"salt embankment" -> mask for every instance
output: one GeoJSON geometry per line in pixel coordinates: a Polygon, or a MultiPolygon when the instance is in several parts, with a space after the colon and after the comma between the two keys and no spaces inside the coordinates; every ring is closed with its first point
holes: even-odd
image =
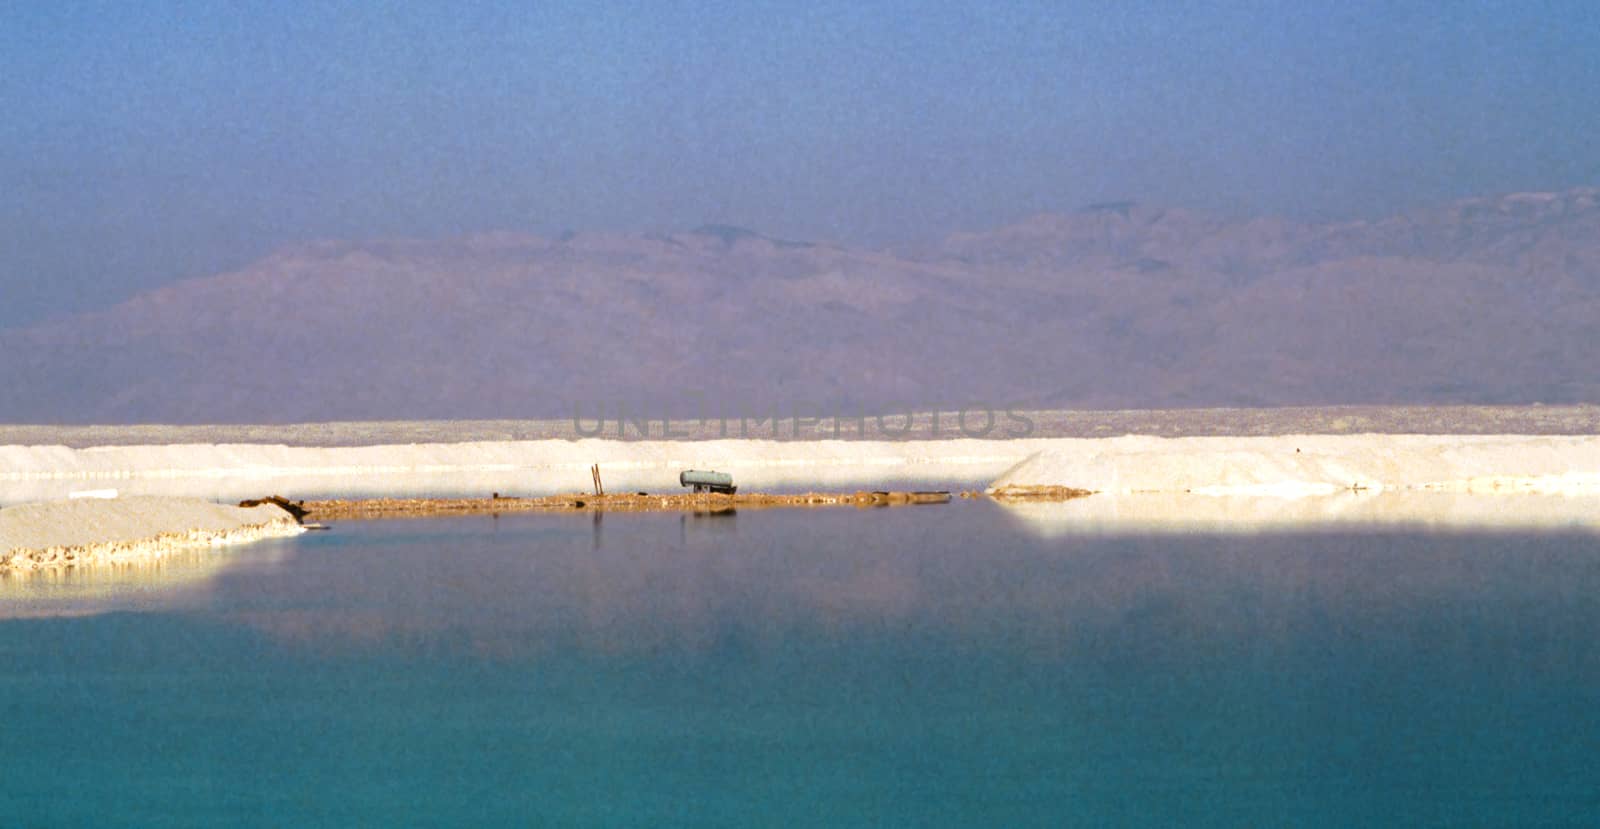
{"type": "Polygon", "coordinates": [[[580,439],[311,447],[276,444],[204,444],[128,445],[76,448],[60,445],[0,446],[0,502],[61,497],[88,482],[118,481],[118,489],[144,494],[193,495],[222,498],[257,497],[270,491],[299,496],[322,494],[398,496],[447,492],[486,495],[492,490],[527,495],[589,490],[591,464],[601,465],[607,490],[678,489],[677,473],[684,468],[709,468],[731,472],[743,488],[825,487],[846,489],[897,481],[956,480],[984,482],[1053,442],[1048,439],[991,440],[963,438],[913,441],[719,439],[698,441],[580,439]]]}
{"type": "Polygon", "coordinates": [[[1325,495],[1349,490],[1484,493],[1600,493],[1600,436],[1444,435],[1358,435],[1296,435],[1261,437],[1196,437],[1168,438],[1133,436],[1105,439],[1059,439],[1001,475],[989,488],[992,494],[1038,487],[1073,487],[1111,494],[1168,493],[1221,496],[1244,495],[1282,497],[1325,495]]]}
{"type": "Polygon", "coordinates": [[[287,512],[274,505],[242,508],[183,498],[130,497],[114,499],[87,499],[28,504],[0,509],[0,571],[20,571],[85,564],[152,560],[175,552],[299,534],[303,530],[287,512]]]}
{"type": "Polygon", "coordinates": [[[629,441],[586,439],[582,440],[494,441],[339,447],[306,447],[266,444],[176,444],[71,448],[64,446],[0,446],[0,480],[65,479],[100,479],[229,476],[244,472],[279,474],[340,474],[571,468],[585,471],[596,462],[617,470],[673,467],[693,461],[780,467],[876,464],[890,466],[924,463],[984,463],[1023,457],[1054,442],[1049,439],[994,440],[960,439],[917,441],[783,441],[748,439],[693,441],[629,441]]]}
{"type": "Polygon", "coordinates": [[[0,503],[57,498],[92,481],[114,481],[125,492],[234,500],[274,492],[295,496],[404,496],[451,493],[484,497],[491,491],[531,496],[590,489],[590,465],[600,464],[608,490],[675,490],[681,468],[710,468],[731,472],[745,489],[876,488],[899,482],[993,482],[994,486],[1064,486],[1098,491],[1289,496],[1351,490],[1406,490],[1565,492],[1600,490],[1600,437],[1588,435],[1307,434],[1303,435],[909,440],[905,441],[720,439],[695,441],[566,439],[314,447],[273,444],[163,444],[73,448],[63,445],[0,446],[0,503]]]}

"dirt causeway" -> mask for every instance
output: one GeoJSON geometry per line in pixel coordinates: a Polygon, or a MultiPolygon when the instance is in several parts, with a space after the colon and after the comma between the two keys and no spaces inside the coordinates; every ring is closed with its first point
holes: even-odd
{"type": "Polygon", "coordinates": [[[754,493],[729,495],[708,493],[696,494],[679,493],[663,494],[630,493],[597,495],[577,493],[538,497],[497,497],[468,499],[396,498],[349,500],[321,500],[300,502],[306,512],[306,521],[344,520],[551,511],[673,511],[714,512],[738,509],[843,506],[863,508],[947,503],[952,496],[947,492],[858,491],[845,493],[762,494],[754,493]]]}

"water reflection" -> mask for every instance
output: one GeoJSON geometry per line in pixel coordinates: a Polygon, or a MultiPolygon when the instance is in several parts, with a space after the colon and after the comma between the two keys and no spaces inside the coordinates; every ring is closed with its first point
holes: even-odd
{"type": "MultiPolygon", "coordinates": [[[[1600,619],[1589,597],[1600,587],[1600,555],[1590,535],[1436,535],[1408,532],[1210,534],[1190,537],[1131,535],[1044,538],[1014,532],[1015,512],[984,502],[924,510],[763,511],[747,516],[638,515],[513,517],[349,524],[333,535],[302,538],[291,565],[260,572],[224,572],[212,583],[213,606],[227,618],[294,647],[319,652],[455,653],[499,660],[536,660],[558,655],[609,658],[782,660],[811,648],[833,648],[842,643],[921,641],[937,652],[989,653],[1043,665],[1089,659],[1172,658],[1246,648],[1288,647],[1317,630],[1405,632],[1425,617],[1472,619],[1461,635],[1480,635],[1484,627],[1544,634],[1522,658],[1593,661],[1584,629],[1600,619]]],[[[1452,640],[1448,628],[1429,621],[1425,636],[1452,640]]]]}
{"type": "Polygon", "coordinates": [[[260,570],[280,563],[291,554],[291,543],[283,539],[271,539],[247,545],[180,551],[149,561],[103,562],[64,568],[0,572],[0,619],[88,615],[118,611],[175,610],[205,606],[213,578],[230,570],[260,570]]]}
{"type": "Polygon", "coordinates": [[[1349,492],[1330,495],[1293,498],[1172,494],[1095,495],[1063,502],[1005,502],[1001,505],[1020,527],[1042,537],[1113,533],[1242,533],[1373,528],[1432,530],[1546,531],[1553,530],[1592,532],[1600,528],[1600,496],[1525,494],[1482,495],[1436,492],[1386,492],[1373,494],[1349,492]]]}

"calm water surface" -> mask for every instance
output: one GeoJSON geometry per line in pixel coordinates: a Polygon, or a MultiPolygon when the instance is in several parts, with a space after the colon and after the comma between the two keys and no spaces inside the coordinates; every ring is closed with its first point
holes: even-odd
{"type": "Polygon", "coordinates": [[[1600,819],[1600,537],[1585,533],[1426,534],[1393,529],[1240,535],[1037,534],[990,502],[883,510],[749,511],[730,516],[560,515],[340,524],[335,531],[244,548],[134,578],[98,576],[0,584],[0,713],[0,825],[320,825],[880,826],[1593,824],[1600,819]]]}

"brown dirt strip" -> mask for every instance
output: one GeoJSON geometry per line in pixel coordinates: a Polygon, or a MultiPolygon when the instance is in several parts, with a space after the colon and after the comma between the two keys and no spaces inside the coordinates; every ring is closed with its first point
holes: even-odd
{"type": "Polygon", "coordinates": [[[392,498],[349,500],[318,500],[299,502],[306,512],[305,521],[320,521],[559,511],[674,511],[713,512],[752,508],[784,508],[834,506],[872,507],[947,503],[951,499],[948,492],[857,491],[849,493],[768,494],[758,493],[728,495],[706,493],[642,494],[636,493],[596,495],[578,493],[538,497],[499,497],[470,499],[392,498]]]}
{"type": "Polygon", "coordinates": [[[993,499],[1005,501],[1063,501],[1092,495],[1094,491],[1056,485],[1036,485],[1024,486],[1012,485],[995,489],[989,493],[993,499]]]}

